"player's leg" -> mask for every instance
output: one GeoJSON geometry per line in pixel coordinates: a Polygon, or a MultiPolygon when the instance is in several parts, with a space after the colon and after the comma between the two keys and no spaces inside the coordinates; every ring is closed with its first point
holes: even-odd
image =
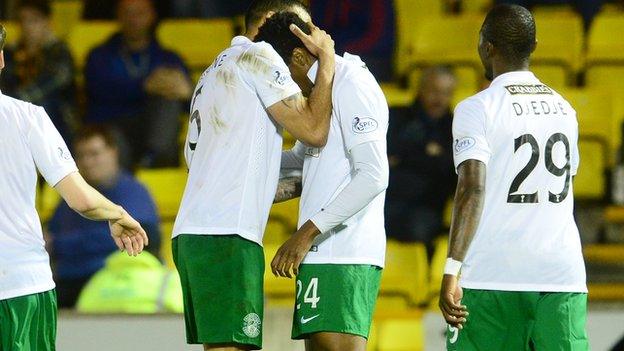
{"type": "Polygon", "coordinates": [[[55,351],[57,316],[57,309],[56,294],[54,290],[0,301],[0,350],[7,351],[35,350],[40,351],[55,351]]]}
{"type": "Polygon", "coordinates": [[[480,350],[503,351],[528,351],[530,334],[534,324],[533,320],[536,310],[539,293],[465,289],[462,304],[467,306],[469,314],[463,329],[448,327],[447,332],[447,350],[452,351],[458,350],[465,351],[480,350]]]}
{"type": "Polygon", "coordinates": [[[379,287],[381,275],[381,269],[377,267],[368,265],[312,264],[303,264],[297,277],[297,293],[294,313],[292,339],[306,339],[307,351],[326,350],[356,351],[365,350],[379,287]]]}
{"type": "Polygon", "coordinates": [[[587,294],[581,293],[542,293],[539,299],[535,327],[533,333],[532,340],[536,350],[584,351],[589,349],[589,344],[585,328],[586,320],[586,316],[587,294]]]}
{"type": "Polygon", "coordinates": [[[174,239],[172,247],[175,261],[181,280],[184,301],[187,342],[191,344],[203,344],[205,350],[247,350],[260,349],[262,344],[263,291],[264,257],[262,249],[259,245],[235,235],[222,236],[196,235],[180,235],[174,239]]]}
{"type": "Polygon", "coordinates": [[[367,339],[358,335],[339,333],[325,332],[321,332],[310,335],[310,339],[306,340],[306,351],[340,351],[344,350],[351,351],[366,351],[367,343],[367,339]]]}

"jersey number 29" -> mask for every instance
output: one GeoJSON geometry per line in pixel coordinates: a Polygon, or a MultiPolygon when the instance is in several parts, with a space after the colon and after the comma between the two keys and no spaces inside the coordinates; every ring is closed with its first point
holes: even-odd
{"type": "MultiPolygon", "coordinates": [[[[568,138],[563,133],[556,133],[551,136],[546,143],[545,152],[545,168],[552,174],[558,177],[565,176],[565,180],[564,187],[561,193],[555,194],[549,191],[549,202],[555,203],[559,203],[565,200],[569,191],[571,177],[570,154],[570,146],[568,138]],[[560,141],[565,147],[566,164],[562,167],[559,167],[554,163],[552,154],[554,145],[560,141]]],[[[527,194],[516,194],[520,186],[537,166],[539,161],[540,149],[537,141],[533,135],[529,134],[524,134],[514,140],[515,152],[525,144],[529,144],[532,149],[531,158],[527,164],[514,179],[510,187],[507,200],[508,203],[538,203],[538,192],[527,194]]]]}

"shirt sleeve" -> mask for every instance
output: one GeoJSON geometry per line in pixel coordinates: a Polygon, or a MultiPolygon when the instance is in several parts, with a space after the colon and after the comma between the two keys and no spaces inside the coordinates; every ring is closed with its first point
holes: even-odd
{"type": "Polygon", "coordinates": [[[345,84],[339,88],[338,95],[338,115],[340,119],[341,127],[346,149],[350,152],[357,145],[369,142],[375,142],[380,141],[386,144],[386,135],[388,128],[388,107],[386,102],[381,100],[375,93],[374,90],[367,87],[368,82],[356,79],[345,80],[345,84]]]}
{"type": "Polygon", "coordinates": [[[66,144],[46,113],[43,108],[32,106],[31,111],[29,130],[27,132],[27,142],[36,165],[39,171],[43,176],[48,184],[53,187],[61,180],[69,174],[77,171],[76,165],[66,144]]]}
{"type": "Polygon", "coordinates": [[[484,107],[478,100],[473,99],[469,99],[461,102],[455,109],[453,121],[453,151],[455,167],[456,171],[460,164],[467,160],[477,160],[482,162],[487,165],[491,156],[491,151],[486,136],[486,117],[484,107]]]}
{"type": "Polygon", "coordinates": [[[265,107],[265,109],[284,99],[301,92],[300,88],[293,80],[286,64],[276,51],[267,43],[261,42],[253,45],[244,53],[238,58],[241,70],[255,90],[265,107]]]}
{"type": "Polygon", "coordinates": [[[388,187],[389,169],[385,142],[376,141],[360,144],[356,146],[352,149],[350,154],[355,170],[355,174],[351,180],[339,194],[324,208],[310,219],[321,232],[324,233],[343,223],[364,208],[388,187]]]}
{"type": "Polygon", "coordinates": [[[578,136],[578,124],[576,124],[574,139],[571,146],[571,159],[570,163],[571,169],[571,175],[574,176],[576,175],[579,167],[580,162],[580,158],[578,142],[579,137],[578,136]]]}

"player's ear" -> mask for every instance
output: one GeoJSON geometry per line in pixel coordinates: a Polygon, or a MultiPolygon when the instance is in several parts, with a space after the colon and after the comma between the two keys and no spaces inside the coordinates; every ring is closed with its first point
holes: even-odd
{"type": "Polygon", "coordinates": [[[293,64],[300,67],[304,67],[308,65],[307,55],[305,55],[304,49],[300,48],[294,48],[293,51],[291,59],[291,64],[293,64]]]}
{"type": "Polygon", "coordinates": [[[0,50],[0,70],[1,70],[5,67],[4,52],[3,50],[0,50]]]}

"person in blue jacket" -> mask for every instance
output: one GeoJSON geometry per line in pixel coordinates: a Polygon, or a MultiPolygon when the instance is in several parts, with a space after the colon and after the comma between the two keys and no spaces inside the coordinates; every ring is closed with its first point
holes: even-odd
{"type": "MultiPolygon", "coordinates": [[[[93,274],[103,267],[106,258],[118,248],[111,240],[105,240],[109,235],[108,223],[90,221],[71,210],[66,202],[62,201],[56,209],[48,225],[49,243],[57,286],[58,302],[59,307],[73,307],[82,288],[93,274]],[[95,240],[99,236],[103,240],[95,240]]],[[[121,205],[143,226],[150,238],[149,251],[158,257],[160,245],[159,219],[154,201],[144,186],[120,166],[118,148],[115,138],[107,128],[96,126],[88,126],[76,136],[74,147],[77,164],[86,181],[112,201],[121,205]]]]}

